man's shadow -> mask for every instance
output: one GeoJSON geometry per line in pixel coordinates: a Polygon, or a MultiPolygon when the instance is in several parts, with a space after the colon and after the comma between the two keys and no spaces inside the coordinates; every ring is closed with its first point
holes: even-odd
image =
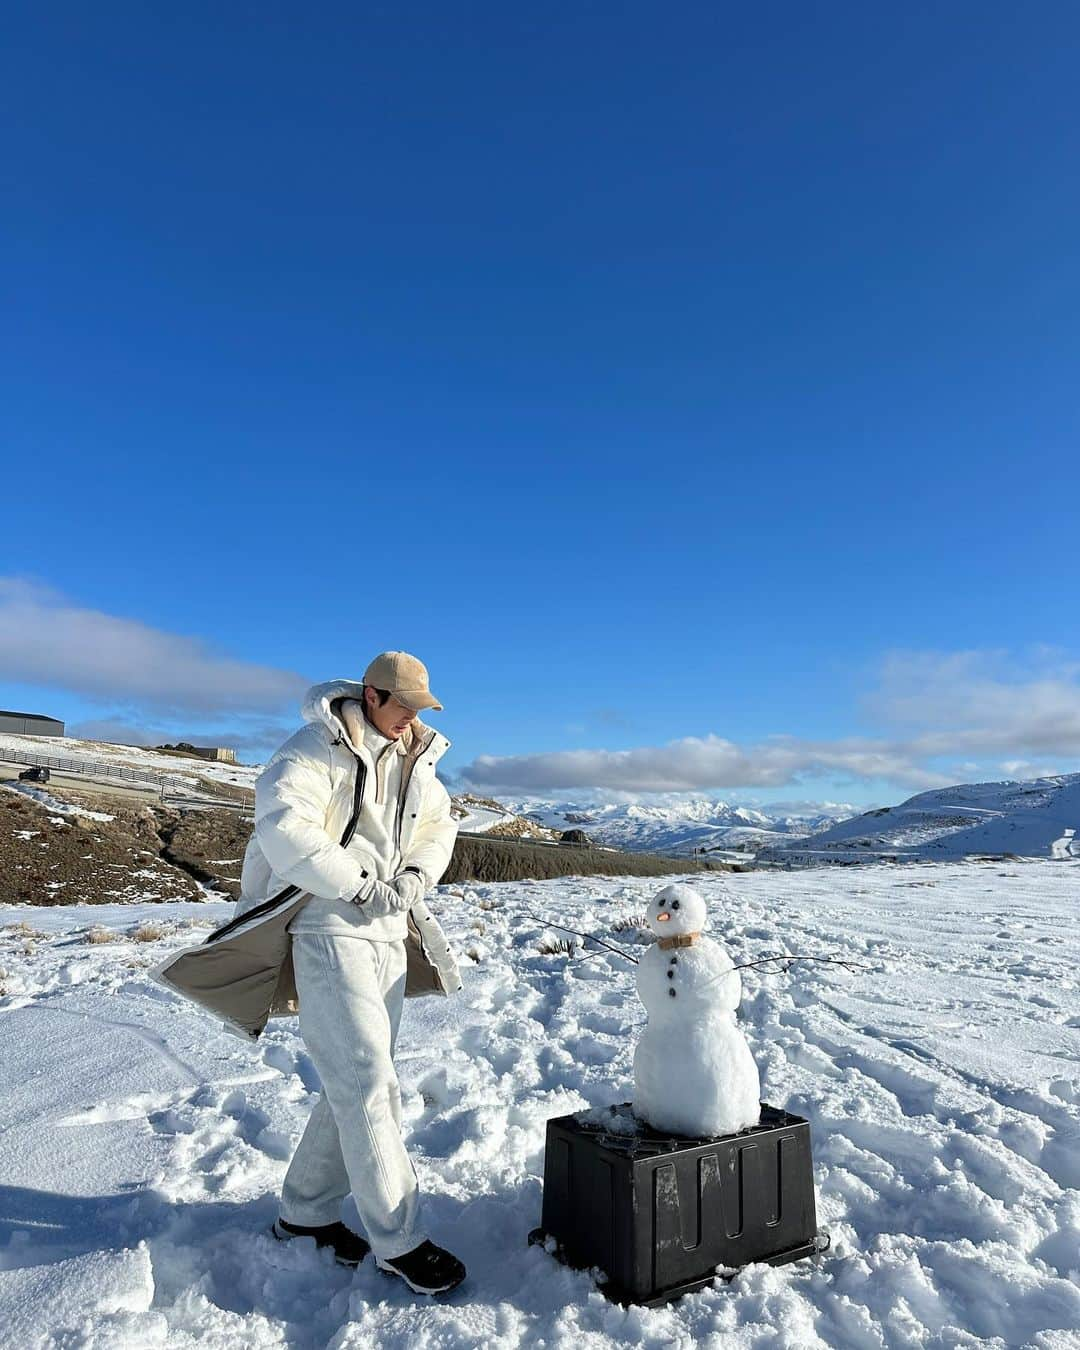
{"type": "MultiPolygon", "coordinates": [[[[151,1258],[155,1306],[168,1306],[187,1289],[195,1288],[217,1307],[242,1315],[259,1312],[272,1319],[282,1318],[284,1309],[272,1295],[274,1280],[267,1280],[267,1267],[281,1253],[286,1268],[296,1268],[297,1260],[269,1231],[278,1207],[277,1197],[269,1192],[247,1202],[174,1200],[151,1188],[137,1187],[106,1196],[78,1196],[0,1184],[0,1268],[7,1271],[52,1265],[90,1254],[122,1253],[145,1241],[151,1258]]],[[[308,1245],[311,1259],[323,1258],[327,1274],[338,1271],[346,1284],[351,1272],[308,1245]]],[[[294,1282],[287,1279],[289,1321],[304,1313],[296,1307],[294,1282]]],[[[325,1302],[325,1282],[316,1281],[322,1292],[313,1300],[313,1310],[325,1302]]]]}
{"type": "MultiPolygon", "coordinates": [[[[152,1188],[137,1186],[104,1196],[77,1196],[0,1184],[0,1270],[38,1269],[86,1255],[121,1254],[146,1242],[153,1278],[152,1307],[166,1310],[178,1300],[201,1296],[218,1308],[240,1316],[259,1315],[285,1326],[287,1344],[297,1348],[326,1344],[346,1317],[350,1296],[413,1305],[417,1298],[404,1285],[378,1272],[369,1256],[357,1270],[337,1264],[328,1249],[317,1249],[309,1237],[280,1243],[269,1231],[279,1208],[278,1194],[268,1191],[248,1201],[176,1200],[152,1188]]],[[[528,1229],[540,1220],[540,1182],[532,1178],[473,1196],[467,1203],[445,1194],[428,1194],[424,1200],[434,1240],[447,1242],[470,1265],[470,1280],[443,1301],[470,1303],[478,1297],[512,1301],[524,1310],[538,1309],[544,1282],[531,1289],[528,1277],[551,1258],[527,1244],[528,1229]]],[[[356,1227],[348,1200],[342,1217],[356,1227]]]]}

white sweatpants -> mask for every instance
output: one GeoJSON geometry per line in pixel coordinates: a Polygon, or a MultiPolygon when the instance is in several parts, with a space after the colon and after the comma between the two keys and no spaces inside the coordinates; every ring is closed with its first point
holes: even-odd
{"type": "Polygon", "coordinates": [[[307,1227],[340,1221],[341,1203],[350,1190],[374,1254],[385,1259],[405,1254],[427,1239],[420,1226],[420,1199],[416,1175],[402,1139],[400,1090],[392,1059],[404,998],[406,953],[404,941],[380,941],[315,933],[297,933],[291,939],[299,1008],[299,1028],[322,1082],[322,1091],[288,1168],[282,1190],[280,1217],[307,1227]]]}

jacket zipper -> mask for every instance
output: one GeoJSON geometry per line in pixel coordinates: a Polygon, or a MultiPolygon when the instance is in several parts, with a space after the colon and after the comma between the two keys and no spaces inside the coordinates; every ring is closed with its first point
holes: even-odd
{"type": "MultiPolygon", "coordinates": [[[[212,931],[204,941],[203,946],[227,936],[233,929],[254,919],[260,918],[277,907],[284,901],[300,893],[300,887],[291,884],[277,894],[212,931]]],[[[366,764],[356,755],[357,772],[355,781],[351,816],[340,842],[341,847],[347,847],[353,836],[357,827],[366,777],[366,764]]]]}
{"type": "Polygon", "coordinates": [[[402,782],[399,794],[398,810],[395,825],[395,854],[400,860],[400,849],[401,825],[407,791],[413,770],[422,755],[426,754],[438,733],[434,730],[428,740],[411,760],[407,774],[402,774],[402,782]]]}

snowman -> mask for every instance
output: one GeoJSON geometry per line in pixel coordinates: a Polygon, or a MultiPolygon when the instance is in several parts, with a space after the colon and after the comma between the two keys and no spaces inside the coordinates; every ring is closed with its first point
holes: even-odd
{"type": "Polygon", "coordinates": [[[757,1067],[734,1015],[741,997],[741,981],[726,950],[701,932],[707,915],[703,897],[689,885],[675,883],[665,887],[652,899],[647,922],[659,940],[641,957],[636,974],[637,990],[649,1017],[634,1054],[634,1114],[656,1130],[700,1138],[733,1133],[758,1123],[760,1111],[760,1083],[757,1067]]]}

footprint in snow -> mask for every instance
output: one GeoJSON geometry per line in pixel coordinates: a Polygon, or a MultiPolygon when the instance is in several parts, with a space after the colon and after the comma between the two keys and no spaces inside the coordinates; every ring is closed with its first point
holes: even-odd
{"type": "Polygon", "coordinates": [[[286,1077],[298,1077],[308,1092],[320,1092],[322,1086],[320,1077],[308,1052],[301,1049],[293,1049],[279,1041],[268,1045],[262,1054],[263,1063],[286,1077]]]}

